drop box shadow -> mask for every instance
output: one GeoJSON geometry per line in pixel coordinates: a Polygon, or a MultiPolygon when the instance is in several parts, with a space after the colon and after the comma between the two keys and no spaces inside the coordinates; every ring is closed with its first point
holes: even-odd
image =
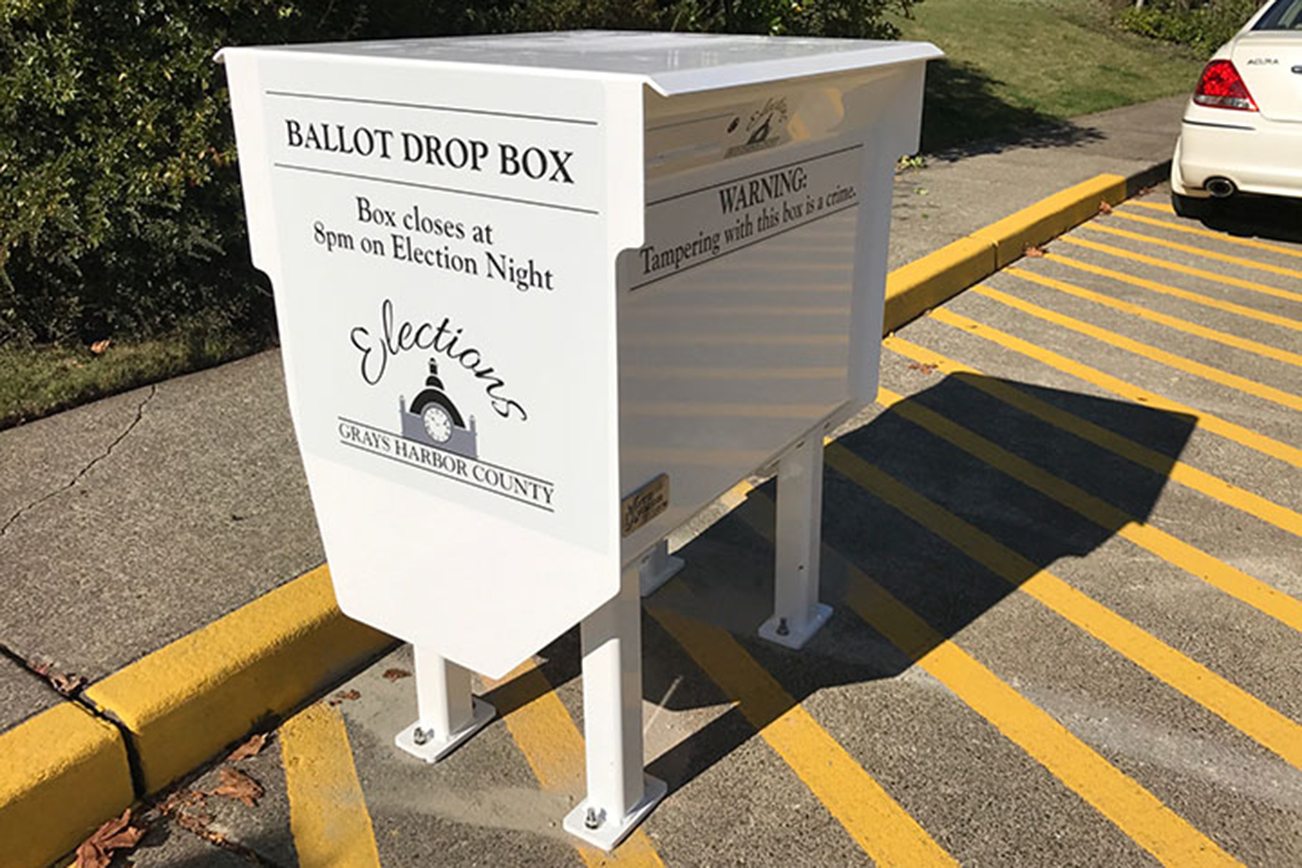
{"type": "MultiPolygon", "coordinates": [[[[666,610],[727,631],[799,703],[822,688],[894,678],[934,646],[901,651],[855,614],[845,601],[860,570],[932,626],[939,637],[950,638],[1015,591],[1020,583],[1061,558],[1085,556],[1110,539],[1122,525],[1100,527],[907,420],[911,407],[936,412],[1118,507],[1138,522],[1150,513],[1194,427],[1193,417],[1086,395],[971,375],[953,375],[907,399],[836,444],[1025,557],[1030,566],[1025,575],[998,577],[837,470],[830,451],[824,481],[822,599],[834,607],[834,617],[801,652],[788,651],[758,639],[755,632],[771,611],[773,585],[772,529],[774,485],[771,481],[679,552],[688,565],[682,573],[644,603],[647,611],[666,610]],[[990,397],[982,387],[1009,387],[1142,443],[1165,458],[1163,473],[1140,467],[990,397]]],[[[674,711],[712,707],[728,699],[651,613],[644,616],[644,698],[674,711]]],[[[653,760],[648,769],[676,789],[692,780],[756,734],[757,725],[735,707],[653,760]]],[[[581,674],[578,630],[572,630],[545,649],[541,667],[551,685],[562,685],[581,674]]],[[[536,694],[510,687],[490,694],[502,717],[533,699],[536,694]]],[[[790,704],[766,702],[762,724],[786,711],[790,704]]]]}

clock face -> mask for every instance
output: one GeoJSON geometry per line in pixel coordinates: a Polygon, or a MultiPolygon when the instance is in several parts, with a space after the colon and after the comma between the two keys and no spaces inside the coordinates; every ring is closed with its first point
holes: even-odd
{"type": "Polygon", "coordinates": [[[452,419],[446,409],[437,403],[431,403],[425,407],[422,413],[422,418],[425,430],[435,443],[444,443],[448,441],[452,433],[453,427],[452,419]]]}

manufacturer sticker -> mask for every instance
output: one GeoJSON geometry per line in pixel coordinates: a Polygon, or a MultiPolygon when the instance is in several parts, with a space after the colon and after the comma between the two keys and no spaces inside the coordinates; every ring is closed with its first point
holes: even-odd
{"type": "Polygon", "coordinates": [[[669,478],[667,474],[662,473],[623,499],[621,505],[621,525],[623,538],[629,536],[666,511],[669,505],[669,478]]]}

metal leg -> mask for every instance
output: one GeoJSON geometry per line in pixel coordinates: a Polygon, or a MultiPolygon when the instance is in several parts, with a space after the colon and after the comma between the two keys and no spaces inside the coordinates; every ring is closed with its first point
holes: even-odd
{"type": "Polygon", "coordinates": [[[396,746],[432,764],[444,757],[489,722],[496,715],[493,706],[472,695],[470,671],[430,651],[413,646],[418,709],[418,720],[395,736],[396,746]]]}
{"type": "Polygon", "coordinates": [[[586,743],[587,797],[564,818],[563,827],[573,835],[607,852],[615,848],[650,812],[668,791],[665,783],[644,773],[642,710],[640,569],[637,562],[623,571],[620,594],[582,621],[584,726],[586,743]]]}
{"type": "Polygon", "coordinates": [[[831,616],[831,608],[818,602],[823,464],[822,438],[812,435],[779,460],[777,490],[775,594],[775,613],[758,630],[762,638],[793,649],[800,649],[831,616]]]}
{"type": "Polygon", "coordinates": [[[669,555],[667,540],[660,540],[656,546],[639,560],[640,595],[645,598],[653,593],[675,575],[684,568],[685,564],[681,558],[669,555]]]}

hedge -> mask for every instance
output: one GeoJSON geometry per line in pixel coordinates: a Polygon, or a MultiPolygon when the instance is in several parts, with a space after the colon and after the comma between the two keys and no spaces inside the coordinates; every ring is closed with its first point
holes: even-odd
{"type": "Polygon", "coordinates": [[[211,56],[222,45],[300,42],[591,27],[853,36],[892,36],[885,12],[906,13],[917,0],[614,0],[374,0],[370,4],[332,0],[6,0],[0,7],[0,346],[151,337],[197,321],[269,338],[274,331],[268,287],[249,264],[224,75],[211,56]]]}
{"type": "Polygon", "coordinates": [[[1240,29],[1261,5],[1260,0],[1151,0],[1149,4],[1138,8],[1128,8],[1120,13],[1119,22],[1123,28],[1147,37],[1191,46],[1200,53],[1209,56],[1240,29]]]}

